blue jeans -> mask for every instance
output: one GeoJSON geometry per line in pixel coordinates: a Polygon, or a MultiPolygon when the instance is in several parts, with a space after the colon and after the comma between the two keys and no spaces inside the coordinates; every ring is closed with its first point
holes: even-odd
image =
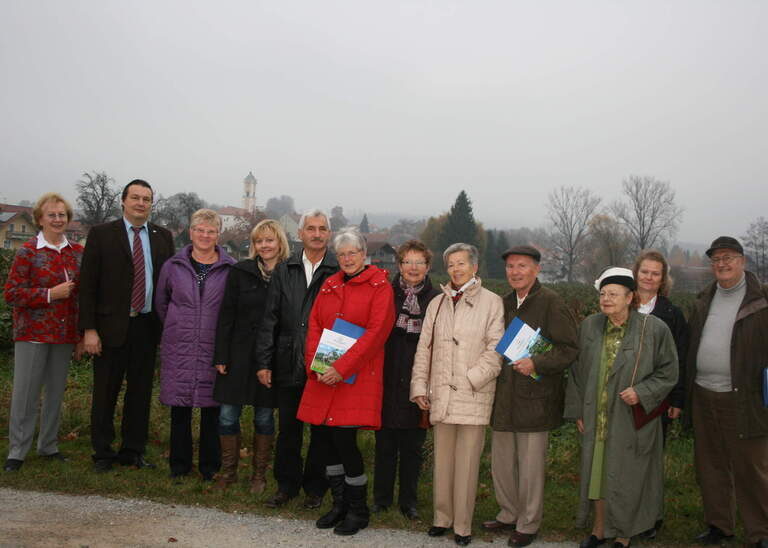
{"type": "MultiPolygon", "coordinates": [[[[220,435],[236,435],[240,433],[240,418],[242,411],[243,405],[222,404],[220,408],[218,430],[220,435]]],[[[265,435],[273,435],[275,432],[275,423],[273,409],[269,407],[254,407],[254,425],[255,433],[265,435]]]]}

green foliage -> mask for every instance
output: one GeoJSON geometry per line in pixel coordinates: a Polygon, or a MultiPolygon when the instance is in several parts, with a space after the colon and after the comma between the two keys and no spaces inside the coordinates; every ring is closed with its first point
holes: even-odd
{"type": "MultiPolygon", "coordinates": [[[[13,343],[12,330],[12,310],[6,303],[4,297],[0,301],[0,349],[5,349],[11,347],[13,343]]],[[[0,287],[4,288],[8,273],[16,252],[10,250],[2,249],[0,252],[0,287]]]]}
{"type": "Polygon", "coordinates": [[[447,217],[445,225],[439,235],[438,240],[438,248],[439,256],[449,245],[460,242],[480,246],[480,242],[478,237],[477,224],[474,218],[471,202],[468,197],[465,191],[462,190],[459,194],[447,217]]]}

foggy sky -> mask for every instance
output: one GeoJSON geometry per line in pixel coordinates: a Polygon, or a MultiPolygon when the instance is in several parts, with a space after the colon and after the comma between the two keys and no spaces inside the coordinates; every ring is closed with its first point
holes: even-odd
{"type": "Polygon", "coordinates": [[[136,177],[148,179],[162,195],[194,190],[206,201],[240,206],[243,178],[250,169],[259,180],[259,203],[283,193],[294,196],[298,208],[344,206],[346,210],[425,216],[446,211],[463,188],[473,201],[476,218],[489,227],[543,226],[547,193],[561,185],[587,186],[602,196],[606,204],[617,198],[621,180],[630,174],[655,176],[672,184],[685,211],[679,240],[706,242],[721,234],[743,235],[749,222],[766,213],[765,174],[768,170],[767,1],[466,1],[462,2],[328,1],[128,1],[3,1],[0,26],[0,197],[14,203],[56,189],[74,198],[74,183],[83,171],[104,170],[122,185],[136,177]]]}

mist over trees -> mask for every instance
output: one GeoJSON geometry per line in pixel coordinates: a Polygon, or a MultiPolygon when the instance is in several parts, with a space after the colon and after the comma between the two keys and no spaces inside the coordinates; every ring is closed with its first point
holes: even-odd
{"type": "Polygon", "coordinates": [[[78,206],[78,219],[86,229],[118,217],[120,213],[120,190],[113,179],[104,172],[95,172],[91,173],[84,172],[81,179],[75,183],[77,193],[76,202],[78,206]]]}
{"type": "Polygon", "coordinates": [[[546,207],[549,220],[551,224],[550,235],[550,256],[560,268],[560,276],[570,283],[576,279],[576,270],[583,263],[588,235],[589,223],[602,199],[585,188],[568,187],[562,186],[550,193],[546,207]]]}
{"type": "Polygon", "coordinates": [[[675,204],[675,193],[669,182],[659,180],[650,176],[639,176],[631,175],[622,182],[623,197],[612,205],[611,210],[630,236],[631,249],[634,253],[651,248],[665,248],[671,243],[678,230],[682,217],[683,209],[675,204]]]}
{"type": "Polygon", "coordinates": [[[265,206],[265,212],[268,218],[278,219],[286,214],[296,214],[295,206],[293,197],[286,195],[280,195],[282,196],[269,198],[265,206]]]}
{"type": "Polygon", "coordinates": [[[768,222],[764,217],[760,217],[750,224],[745,235],[742,238],[748,262],[748,268],[753,271],[762,282],[768,281],[768,222]]]}

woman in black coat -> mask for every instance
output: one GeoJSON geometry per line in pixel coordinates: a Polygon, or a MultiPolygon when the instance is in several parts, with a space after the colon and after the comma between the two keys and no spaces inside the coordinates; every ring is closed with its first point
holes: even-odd
{"type": "Polygon", "coordinates": [[[264,220],[256,225],[251,232],[250,258],[233,265],[228,278],[218,320],[213,363],[218,372],[212,397],[221,404],[219,419],[219,433],[222,452],[222,466],[215,488],[224,489],[236,482],[241,443],[240,416],[244,405],[254,405],[254,435],[252,453],[251,493],[260,494],[266,486],[266,469],[271,457],[275,427],[273,411],[276,403],[273,390],[261,384],[258,380],[252,357],[253,343],[265,309],[268,285],[275,266],[288,257],[289,247],[283,227],[274,220],[264,220]]]}
{"type": "Polygon", "coordinates": [[[411,374],[415,354],[427,305],[440,292],[433,288],[428,273],[432,257],[431,251],[420,241],[410,240],[399,247],[397,253],[399,264],[399,273],[393,281],[396,322],[385,346],[384,385],[382,412],[382,427],[376,433],[374,496],[373,512],[386,510],[393,502],[395,475],[399,458],[399,504],[401,512],[410,519],[417,519],[417,486],[422,457],[422,449],[427,431],[420,426],[421,411],[416,404],[409,401],[411,374]]]}
{"type": "MultiPolygon", "coordinates": [[[[662,427],[665,443],[669,426],[673,419],[678,419],[685,402],[684,382],[685,378],[685,368],[689,336],[689,328],[682,311],[669,300],[668,295],[671,288],[672,280],[669,274],[669,265],[664,255],[655,250],[647,250],[640,253],[635,262],[633,272],[637,285],[637,290],[639,301],[638,312],[653,315],[664,321],[672,333],[678,356],[678,364],[679,370],[678,381],[668,396],[670,406],[666,414],[662,416],[662,427]]],[[[662,523],[662,516],[658,517],[655,528],[647,532],[645,536],[651,538],[655,536],[662,523]]]]}

